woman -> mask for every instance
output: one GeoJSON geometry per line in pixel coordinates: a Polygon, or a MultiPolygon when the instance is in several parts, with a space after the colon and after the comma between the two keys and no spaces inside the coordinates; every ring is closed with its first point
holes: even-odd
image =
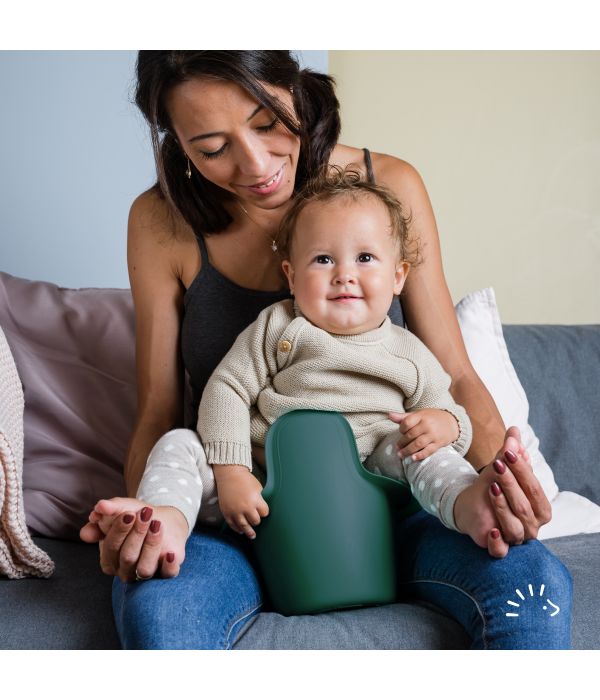
{"type": "MultiPolygon", "coordinates": [[[[356,165],[367,177],[391,188],[411,214],[411,226],[420,243],[423,262],[410,274],[401,303],[389,311],[395,323],[404,322],[433,351],[452,378],[452,394],[471,416],[474,436],[468,458],[475,467],[496,471],[490,495],[495,521],[488,534],[488,553],[421,511],[399,525],[402,557],[398,564],[402,588],[445,609],[470,631],[474,647],[567,646],[571,582],[567,570],[535,539],[540,526],[550,520],[550,506],[530,468],[516,429],[505,432],[495,405],[468,360],[442,270],[439,241],[432,209],[423,183],[413,167],[397,158],[340,145],[338,106],[330,77],[303,70],[286,51],[139,52],[136,101],[151,126],[159,183],[134,201],[129,218],[128,263],[136,314],[139,411],[124,470],[128,493],[134,497],[151,447],[169,429],[181,425],[185,368],[192,385],[192,427],[203,385],[239,333],[267,306],[289,295],[273,243],[278,226],[296,190],[324,164],[356,165]],[[533,623],[509,629],[501,612],[508,591],[498,591],[497,580],[537,569],[562,592],[563,616],[551,633],[533,623]],[[508,547],[530,540],[528,547],[508,547]]],[[[88,541],[99,541],[102,571],[115,575],[113,602],[121,642],[126,648],[230,648],[243,624],[261,609],[260,587],[240,541],[214,532],[194,532],[185,543],[189,528],[181,512],[165,493],[163,502],[150,505],[132,498],[102,501],[95,510],[115,518],[102,534],[96,513],[81,534],[88,541]],[[151,582],[128,584],[157,575],[151,582]]],[[[415,447],[410,431],[400,439],[407,450],[415,447]]]]}

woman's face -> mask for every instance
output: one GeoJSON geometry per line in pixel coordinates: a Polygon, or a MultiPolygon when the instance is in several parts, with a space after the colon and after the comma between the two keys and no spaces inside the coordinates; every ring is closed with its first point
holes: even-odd
{"type": "MultiPolygon", "coordinates": [[[[173,127],[181,145],[191,162],[204,177],[218,186],[236,195],[244,204],[266,209],[273,209],[287,202],[292,196],[301,141],[276,119],[275,115],[234,82],[205,78],[196,78],[174,87],[167,98],[167,107],[173,127]]],[[[269,86],[268,90],[294,114],[291,94],[285,90],[269,86]]]]}

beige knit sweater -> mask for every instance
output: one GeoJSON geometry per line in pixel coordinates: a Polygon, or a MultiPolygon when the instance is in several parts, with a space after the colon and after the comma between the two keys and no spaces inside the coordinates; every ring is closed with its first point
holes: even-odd
{"type": "Polygon", "coordinates": [[[278,417],[295,409],[309,409],[339,411],[346,417],[354,433],[361,461],[365,460],[382,438],[399,427],[387,417],[388,412],[403,412],[426,408],[446,409],[459,421],[460,433],[454,446],[461,455],[467,451],[471,440],[471,425],[464,409],[455,403],[449,391],[450,379],[435,357],[419,339],[407,330],[393,325],[388,316],[379,328],[359,335],[333,335],[315,326],[304,317],[292,300],[283,300],[264,309],[255,321],[239,335],[231,349],[216,368],[206,386],[199,406],[198,429],[209,464],[240,464],[252,469],[251,444],[264,445],[267,430],[278,417]]]}

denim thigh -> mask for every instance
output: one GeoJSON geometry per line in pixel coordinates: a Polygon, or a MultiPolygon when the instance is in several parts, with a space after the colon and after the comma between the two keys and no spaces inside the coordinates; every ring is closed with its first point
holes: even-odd
{"type": "Polygon", "coordinates": [[[157,579],[125,584],[115,577],[113,584],[113,610],[118,633],[123,649],[230,649],[245,623],[261,610],[262,599],[259,581],[246,555],[246,547],[242,537],[231,533],[222,534],[213,530],[199,528],[191,534],[186,545],[186,558],[177,577],[170,579],[157,579]]]}
{"type": "Polygon", "coordinates": [[[434,605],[458,621],[471,637],[473,649],[569,649],[571,644],[572,577],[565,565],[538,540],[532,540],[522,545],[511,547],[505,559],[495,559],[465,535],[445,528],[438,519],[422,510],[399,523],[397,533],[397,551],[399,596],[417,598],[434,605]]]}

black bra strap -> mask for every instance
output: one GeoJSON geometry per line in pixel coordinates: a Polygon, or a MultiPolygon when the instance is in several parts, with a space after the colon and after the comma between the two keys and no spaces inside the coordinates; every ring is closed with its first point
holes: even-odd
{"type": "Polygon", "coordinates": [[[370,184],[375,184],[375,179],[373,170],[371,157],[369,149],[363,147],[364,159],[367,171],[367,177],[370,184]]]}

